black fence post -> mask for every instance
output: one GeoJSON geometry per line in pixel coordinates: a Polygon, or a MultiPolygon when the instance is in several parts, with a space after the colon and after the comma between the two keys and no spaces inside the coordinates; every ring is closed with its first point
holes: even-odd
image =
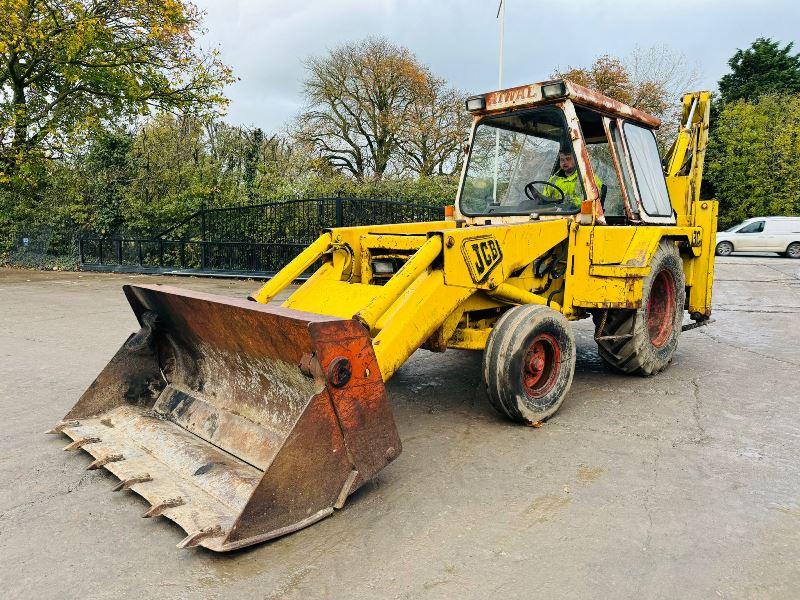
{"type": "Polygon", "coordinates": [[[142,240],[140,239],[138,240],[137,241],[137,257],[139,267],[143,266],[143,259],[142,240]]]}
{"type": "Polygon", "coordinates": [[[80,264],[84,264],[85,263],[84,242],[83,238],[79,236],[78,240],[79,256],[79,260],[80,264]]]}
{"type": "Polygon", "coordinates": [[[103,239],[101,236],[98,240],[98,261],[100,265],[104,264],[103,257],[103,239]]]}
{"type": "Polygon", "coordinates": [[[335,215],[335,219],[336,227],[343,227],[343,198],[337,196],[336,200],[335,215]]]}
{"type": "Polygon", "coordinates": [[[117,264],[121,266],[123,264],[122,255],[122,239],[116,239],[115,244],[116,256],[117,264]]]}
{"type": "Polygon", "coordinates": [[[186,268],[185,261],[185,241],[181,239],[179,249],[179,264],[181,268],[186,268]]]}
{"type": "Polygon", "coordinates": [[[163,238],[159,238],[159,267],[163,268],[164,264],[164,242],[163,238]]]}
{"type": "Polygon", "coordinates": [[[208,262],[207,249],[207,231],[206,208],[205,202],[203,202],[200,209],[201,225],[201,247],[200,266],[201,270],[207,269],[208,262]]]}

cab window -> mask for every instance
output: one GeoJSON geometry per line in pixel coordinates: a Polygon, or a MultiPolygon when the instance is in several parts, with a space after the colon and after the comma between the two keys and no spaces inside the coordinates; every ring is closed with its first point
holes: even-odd
{"type": "Polygon", "coordinates": [[[637,217],[639,212],[637,201],[634,195],[635,191],[632,181],[628,163],[625,159],[626,155],[623,146],[620,131],[615,120],[613,120],[609,123],[609,127],[611,134],[615,153],[617,157],[624,182],[625,190],[627,191],[629,207],[634,217],[637,217]]]}
{"type": "Polygon", "coordinates": [[[623,127],[626,140],[643,210],[648,215],[654,217],[672,217],[672,207],[667,189],[656,141],[652,131],[627,121],[623,127]]]}
{"type": "Polygon", "coordinates": [[[580,173],[575,164],[568,177],[561,177],[560,155],[565,154],[575,157],[563,114],[558,108],[542,107],[533,110],[485,119],[477,125],[473,136],[468,165],[459,201],[461,212],[468,216],[508,215],[577,213],[585,196],[580,173]]]}
{"type": "Polygon", "coordinates": [[[590,161],[600,195],[604,213],[608,217],[625,217],[624,202],[619,179],[615,168],[601,114],[581,107],[576,107],[576,111],[581,127],[590,161]]]}

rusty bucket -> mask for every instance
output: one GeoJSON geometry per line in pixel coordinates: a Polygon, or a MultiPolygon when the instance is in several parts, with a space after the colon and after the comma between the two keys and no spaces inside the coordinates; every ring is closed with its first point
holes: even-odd
{"type": "Polygon", "coordinates": [[[179,547],[203,546],[213,551],[229,551],[290,533],[320,520],[343,506],[346,498],[401,453],[401,445],[368,333],[358,322],[157,285],[123,287],[142,329],[130,336],[69,413],[51,432],[65,434],[74,440],[65,449],[82,449],[96,458],[87,468],[105,468],[121,480],[114,490],[131,489],[152,504],[145,517],[163,515],[188,532],[179,547]]]}

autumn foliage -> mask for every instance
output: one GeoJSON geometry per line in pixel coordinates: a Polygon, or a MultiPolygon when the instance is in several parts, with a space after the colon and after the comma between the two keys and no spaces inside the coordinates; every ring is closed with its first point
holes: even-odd
{"type": "Polygon", "coordinates": [[[457,165],[460,142],[468,123],[463,107],[465,94],[448,87],[443,79],[436,77],[409,50],[379,38],[368,38],[362,42],[346,44],[331,51],[327,56],[308,59],[304,89],[308,104],[298,119],[297,139],[308,144],[335,169],[362,181],[369,179],[381,180],[387,174],[415,174],[423,177],[453,172],[457,165]]]}
{"type": "Polygon", "coordinates": [[[555,72],[554,77],[563,77],[660,118],[663,125],[656,134],[662,151],[669,147],[676,133],[681,95],[691,89],[697,77],[695,68],[687,62],[684,56],[664,46],[654,46],[646,49],[636,48],[629,57],[621,58],[606,54],[599,57],[590,65],[585,67],[569,67],[555,72]]]}

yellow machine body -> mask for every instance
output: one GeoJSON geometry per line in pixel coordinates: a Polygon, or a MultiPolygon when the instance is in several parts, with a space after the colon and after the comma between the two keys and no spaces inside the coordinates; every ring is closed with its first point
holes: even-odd
{"type": "MultiPolygon", "coordinates": [[[[351,494],[398,456],[401,445],[383,385],[418,348],[441,352],[449,348],[484,350],[484,379],[494,378],[489,402],[514,420],[531,423],[554,413],[570,386],[575,363],[574,340],[567,321],[593,316],[601,356],[630,360],[629,372],[641,365],[627,340],[641,331],[644,295],[653,298],[653,261],[670,261],[673,300],[671,314],[669,355],[655,373],[672,357],[684,310],[699,324],[710,317],[717,203],[699,198],[709,114],[709,93],[687,94],[678,139],[667,157],[666,183],[672,214],[650,218],[632,176],[634,162],[642,159],[626,131],[648,141],[659,123],[655,118],[564,80],[493,92],[467,100],[474,119],[453,220],[328,229],[251,297],[250,302],[159,286],[125,286],[125,292],[142,329],[127,340],[75,406],[51,431],[73,438],[66,450],[82,449],[96,458],[87,468],[104,468],[121,479],[116,490],[131,489],[153,505],[144,516],[165,516],[188,532],[179,546],[228,551],[290,533],[332,514],[351,494]],[[552,197],[534,187],[556,188],[548,174],[573,152],[584,193],[575,203],[561,192],[562,208],[497,214],[499,152],[518,151],[514,169],[522,165],[526,143],[513,140],[515,123],[535,110],[544,115],[536,130],[550,145],[550,156],[538,165],[548,173],[524,186],[527,198],[552,204],[552,197]],[[609,186],[596,176],[591,151],[607,139],[605,178],[615,171],[619,180],[617,215],[603,206],[609,186]],[[547,384],[555,397],[540,411],[509,404],[508,389],[523,383],[537,394],[547,384]],[[468,185],[494,196],[485,213],[464,210],[468,185]],[[495,163],[480,180],[469,180],[468,168],[477,147],[495,163]],[[477,135],[485,123],[504,123],[511,140],[477,135]],[[279,305],[272,300],[312,268],[314,273],[279,305]],[[528,327],[526,335],[507,335],[510,326],[528,327]],[[620,339],[623,357],[608,342],[620,339]],[[532,339],[512,352],[512,341],[532,339]]],[[[650,176],[664,177],[658,161],[650,157],[650,176]]]]}
{"type": "MultiPolygon", "coordinates": [[[[418,347],[441,351],[450,348],[482,350],[497,318],[511,305],[541,304],[550,306],[572,320],[586,318],[592,309],[632,309],[641,307],[643,279],[650,273],[650,262],[662,239],[672,240],[679,246],[683,262],[687,292],[686,312],[698,322],[710,317],[717,213],[717,202],[699,198],[708,128],[710,93],[698,92],[685,95],[680,133],[668,156],[666,182],[675,217],[672,224],[607,225],[573,104],[591,107],[616,119],[658,124],[654,118],[566,81],[566,92],[558,104],[568,117],[589,197],[578,214],[570,217],[464,217],[456,205],[456,220],[447,221],[331,229],[251,297],[258,302],[269,302],[320,258],[323,265],[282,303],[285,308],[360,320],[370,331],[383,378],[387,381],[418,347]],[[565,266],[563,276],[552,282],[536,276],[535,262],[557,248],[565,266]],[[389,279],[381,279],[370,268],[375,260],[399,258],[405,262],[389,279]]],[[[546,83],[487,94],[488,109],[475,114],[475,125],[488,115],[508,112],[547,103],[538,91],[546,83]]],[[[627,157],[614,157],[617,164],[627,157]]]]}

